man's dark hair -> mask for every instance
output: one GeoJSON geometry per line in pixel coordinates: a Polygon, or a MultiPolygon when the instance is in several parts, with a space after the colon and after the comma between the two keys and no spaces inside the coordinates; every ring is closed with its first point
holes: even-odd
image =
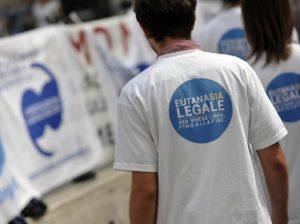
{"type": "Polygon", "coordinates": [[[291,11],[290,0],[242,0],[242,8],[246,33],[247,38],[252,48],[252,51],[249,57],[255,56],[256,61],[259,60],[264,53],[266,54],[266,65],[272,62],[278,62],[281,60],[286,60],[290,56],[291,52],[290,46],[293,27],[293,20],[291,11]]]}
{"type": "Polygon", "coordinates": [[[138,21],[143,27],[149,31],[153,38],[157,41],[162,41],[166,36],[172,37],[176,37],[190,39],[192,30],[194,25],[196,4],[197,4],[197,0],[135,0],[134,6],[134,10],[138,21]]]}
{"type": "Polygon", "coordinates": [[[242,1],[240,0],[221,0],[224,2],[222,3],[229,4],[238,4],[242,1]]]}

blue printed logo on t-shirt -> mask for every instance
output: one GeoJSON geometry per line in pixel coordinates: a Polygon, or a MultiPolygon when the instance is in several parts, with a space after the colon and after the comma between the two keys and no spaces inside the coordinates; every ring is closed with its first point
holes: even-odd
{"type": "Polygon", "coordinates": [[[2,174],[5,160],[5,158],[3,146],[0,138],[0,177],[2,174]]]}
{"type": "Polygon", "coordinates": [[[250,51],[250,48],[245,36],[245,31],[241,28],[236,28],[230,30],[223,35],[220,40],[218,46],[219,53],[231,55],[238,57],[242,59],[246,59],[250,51]]]}
{"type": "Polygon", "coordinates": [[[200,78],[196,79],[193,79],[186,82],[179,86],[174,93],[171,99],[169,107],[169,114],[171,122],[178,134],[187,140],[196,143],[209,143],[219,138],[225,131],[229,125],[232,117],[232,112],[233,112],[231,99],[228,93],[221,85],[214,81],[207,79],[200,78]]]}
{"type": "Polygon", "coordinates": [[[270,99],[277,111],[281,118],[285,122],[296,122],[300,120],[300,74],[292,73],[285,73],[278,76],[270,82],[267,88],[267,93],[270,99]]]}

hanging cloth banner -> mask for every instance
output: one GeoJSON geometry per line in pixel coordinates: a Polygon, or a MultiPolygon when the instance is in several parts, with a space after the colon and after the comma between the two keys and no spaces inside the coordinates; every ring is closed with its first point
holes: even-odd
{"type": "Polygon", "coordinates": [[[139,67],[145,68],[154,61],[155,57],[143,36],[135,35],[138,26],[133,18],[131,14],[125,16],[115,17],[66,27],[68,31],[70,40],[74,51],[77,56],[78,64],[80,68],[82,88],[86,101],[92,125],[103,145],[105,152],[106,163],[99,165],[103,166],[113,161],[114,153],[114,146],[116,119],[116,110],[117,100],[120,91],[124,84],[140,72],[139,67]],[[141,44],[137,44],[143,41],[145,41],[141,44]],[[141,36],[141,40],[137,41],[141,36]],[[140,52],[143,52],[143,57],[140,52]]]}
{"type": "Polygon", "coordinates": [[[12,166],[9,166],[7,159],[6,151],[1,136],[0,139],[0,223],[6,223],[13,218],[17,216],[20,212],[32,198],[40,196],[36,191],[35,192],[27,181],[19,175],[17,173],[12,166]]]}
{"type": "Polygon", "coordinates": [[[0,41],[0,105],[4,132],[3,137],[6,141],[9,149],[8,161],[13,164],[23,176],[27,177],[33,187],[43,194],[79,175],[96,167],[99,163],[103,163],[103,150],[97,137],[92,128],[81,87],[81,72],[64,26],[58,26],[38,30],[0,41]]]}

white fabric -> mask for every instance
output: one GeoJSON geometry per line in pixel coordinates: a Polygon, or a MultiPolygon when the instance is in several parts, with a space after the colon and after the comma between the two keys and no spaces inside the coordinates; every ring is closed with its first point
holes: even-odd
{"type": "MultiPolygon", "coordinates": [[[[225,9],[222,11],[214,18],[201,28],[197,27],[200,25],[196,23],[196,28],[201,31],[196,35],[194,35],[193,38],[200,46],[202,50],[215,53],[222,53],[232,55],[244,59],[247,57],[250,52],[250,48],[247,42],[244,29],[241,7],[237,6],[229,9],[225,9]],[[227,32],[228,36],[228,38],[222,42],[222,39],[227,32]],[[239,30],[234,33],[233,34],[233,30],[239,30]],[[231,30],[232,34],[228,34],[231,30]]],[[[299,38],[296,30],[294,27],[292,35],[292,40],[297,43],[299,42],[299,38]]]]}
{"type": "Polygon", "coordinates": [[[296,28],[294,26],[292,33],[292,42],[295,43],[299,43],[299,36],[296,28]]]}
{"type": "MultiPolygon", "coordinates": [[[[282,111],[282,104],[278,98],[272,97],[272,93],[268,88],[271,82],[286,73],[291,73],[298,74],[298,79],[287,85],[284,85],[284,88],[281,88],[281,95],[284,103],[292,103],[294,110],[293,112],[296,116],[300,114],[300,65],[299,63],[300,59],[300,46],[293,43],[292,48],[293,52],[289,59],[278,64],[273,63],[265,67],[264,68],[265,58],[261,58],[257,63],[250,62],[257,73],[264,86],[267,90],[277,108],[282,111]],[[284,98],[285,94],[290,97],[284,98]],[[292,86],[294,89],[290,90],[292,86]]],[[[290,224],[300,223],[300,177],[299,173],[300,167],[300,142],[299,138],[300,124],[300,119],[294,118],[292,114],[292,121],[284,123],[289,133],[285,138],[280,141],[288,162],[289,170],[290,187],[289,200],[289,214],[290,224]]],[[[288,81],[288,78],[284,78],[279,82],[283,83],[288,81]]],[[[283,111],[283,117],[286,112],[283,111]]]]}
{"type": "Polygon", "coordinates": [[[1,54],[0,59],[0,108],[2,108],[0,117],[1,129],[4,130],[2,136],[8,149],[7,155],[9,163],[14,165],[17,171],[28,180],[39,193],[43,194],[96,167],[99,163],[103,163],[103,150],[96,136],[90,123],[81,85],[80,70],[64,27],[51,27],[37,30],[0,41],[1,54]]]}
{"type": "Polygon", "coordinates": [[[41,1],[36,1],[33,6],[33,14],[39,28],[40,27],[45,26],[50,24],[48,20],[59,15],[60,11],[61,4],[60,1],[56,0],[49,0],[49,1],[45,3],[39,2],[41,1]]]}
{"type": "Polygon", "coordinates": [[[199,43],[202,50],[215,53],[223,53],[232,55],[237,56],[241,58],[245,58],[245,57],[249,51],[249,48],[246,40],[243,26],[241,8],[239,7],[234,7],[232,8],[223,10],[223,11],[209,22],[202,28],[200,33],[198,39],[194,39],[199,43]],[[225,34],[236,29],[240,30],[240,38],[238,38],[237,34],[233,34],[228,37],[223,43],[223,48],[221,45],[221,41],[225,34]]]}
{"type": "Polygon", "coordinates": [[[271,223],[267,208],[267,200],[263,192],[255,158],[255,150],[251,150],[250,144],[256,149],[262,149],[276,142],[286,135],[286,130],[275,110],[268,99],[260,82],[253,70],[245,62],[233,57],[207,53],[197,50],[192,50],[160,56],[154,65],[136,77],[123,88],[118,105],[118,123],[116,149],[114,168],[122,170],[133,171],[158,172],[159,182],[159,196],[157,224],[217,223],[228,224],[271,223]],[[196,91],[204,91],[210,99],[205,107],[205,103],[188,102],[196,91]],[[198,112],[199,107],[203,108],[204,115],[198,115],[199,121],[192,123],[192,119],[198,116],[188,118],[194,109],[193,116],[198,112]],[[174,125],[182,121],[185,129],[175,130],[174,125]],[[221,115],[221,126],[216,127],[218,119],[213,120],[214,115],[221,115]],[[220,136],[212,139],[213,135],[221,128],[225,128],[220,136]],[[196,83],[201,85],[184,89],[186,83],[196,83]],[[186,103],[186,107],[180,106],[180,100],[173,100],[173,96],[179,96],[182,104],[186,103]],[[188,128],[184,125],[198,125],[197,130],[193,128],[188,128]],[[183,137],[184,131],[192,131],[191,135],[183,137]],[[224,99],[213,95],[223,93],[224,99]],[[179,113],[174,112],[174,106],[178,106],[179,113]],[[222,126],[229,119],[228,127],[222,126]],[[221,86],[225,90],[217,90],[217,86],[221,86]],[[211,82],[211,86],[200,83],[211,82]],[[204,135],[197,133],[200,128],[204,135]],[[232,116],[230,120],[230,107],[232,111],[232,116]],[[182,116],[187,116],[182,120],[178,121],[182,116]],[[199,140],[205,143],[194,143],[199,140]],[[193,141],[186,138],[194,137],[193,141]]]}
{"type": "Polygon", "coordinates": [[[127,15],[104,19],[81,24],[72,25],[67,27],[68,32],[80,66],[80,70],[83,86],[83,90],[88,106],[90,119],[95,130],[101,139],[104,150],[105,164],[99,164],[99,166],[105,166],[113,161],[115,140],[116,110],[117,101],[122,87],[128,81],[135,75],[139,73],[141,68],[146,67],[155,61],[155,55],[146,40],[135,18],[135,15],[132,10],[127,15]]]}
{"type": "Polygon", "coordinates": [[[41,196],[37,192],[33,190],[33,189],[25,178],[18,174],[17,170],[14,169],[14,165],[8,163],[6,151],[7,150],[1,138],[0,139],[0,223],[6,223],[13,218],[20,214],[21,211],[32,198],[41,196]]]}

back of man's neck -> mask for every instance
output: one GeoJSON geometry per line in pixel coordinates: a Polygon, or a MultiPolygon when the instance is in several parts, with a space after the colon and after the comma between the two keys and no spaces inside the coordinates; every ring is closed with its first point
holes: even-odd
{"type": "Polygon", "coordinates": [[[158,50],[157,55],[158,57],[163,55],[173,53],[185,51],[190,50],[200,49],[200,48],[196,43],[189,39],[177,39],[173,41],[171,41],[169,42],[162,47],[158,50]]]}
{"type": "Polygon", "coordinates": [[[166,37],[163,41],[156,43],[158,44],[158,48],[161,49],[169,45],[174,44],[178,42],[184,41],[188,41],[191,39],[181,38],[176,38],[170,37],[166,37]]]}

